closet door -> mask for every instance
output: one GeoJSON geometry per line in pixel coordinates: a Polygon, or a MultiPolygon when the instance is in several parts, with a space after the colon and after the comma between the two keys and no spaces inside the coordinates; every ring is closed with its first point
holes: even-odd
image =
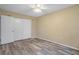
{"type": "Polygon", "coordinates": [[[14,41],[14,36],[13,38],[14,31],[13,18],[8,16],[1,16],[1,44],[4,44],[9,43],[14,41]]]}
{"type": "Polygon", "coordinates": [[[25,19],[24,18],[21,22],[21,28],[20,26],[21,30],[21,35],[20,35],[22,40],[23,39],[31,38],[31,20],[25,19]]]}
{"type": "Polygon", "coordinates": [[[17,19],[13,19],[15,20],[14,25],[15,33],[14,31],[15,40],[14,38],[15,41],[23,39],[21,37],[21,25],[22,27],[21,20],[23,19],[15,18],[17,19]]]}
{"type": "Polygon", "coordinates": [[[23,19],[21,19],[17,18],[15,24],[16,25],[15,28],[16,32],[15,30],[15,38],[16,36],[15,42],[17,40],[28,39],[26,38],[31,38],[31,20],[23,19]]]}
{"type": "Polygon", "coordinates": [[[31,38],[31,20],[25,19],[16,18],[8,16],[1,16],[1,44],[4,44],[12,42],[19,40],[30,38],[31,38]]]}

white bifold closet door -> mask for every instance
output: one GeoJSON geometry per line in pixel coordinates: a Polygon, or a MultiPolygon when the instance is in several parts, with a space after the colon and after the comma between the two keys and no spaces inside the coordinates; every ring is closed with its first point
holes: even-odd
{"type": "Polygon", "coordinates": [[[31,38],[31,20],[25,19],[16,18],[8,16],[1,16],[1,44],[4,44],[16,41],[16,40],[20,40],[24,39],[31,38]]]}
{"type": "Polygon", "coordinates": [[[14,36],[13,33],[14,28],[12,27],[14,27],[13,22],[13,21],[12,17],[5,16],[1,16],[1,44],[10,43],[8,42],[13,42],[15,38],[12,36],[14,36]]]}
{"type": "Polygon", "coordinates": [[[17,18],[17,20],[15,20],[15,21],[14,25],[15,23],[14,29],[15,27],[15,33],[14,31],[15,36],[15,40],[20,40],[24,39],[31,38],[31,20],[22,19],[17,18]]]}

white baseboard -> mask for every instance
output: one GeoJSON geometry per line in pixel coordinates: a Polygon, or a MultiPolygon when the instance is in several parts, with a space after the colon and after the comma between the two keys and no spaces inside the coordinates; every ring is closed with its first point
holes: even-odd
{"type": "Polygon", "coordinates": [[[52,41],[54,40],[51,41],[48,39],[43,38],[39,37],[37,37],[37,38],[45,40],[51,42],[64,46],[77,50],[79,50],[79,48],[77,48],[72,46],[66,45],[58,42],[52,41]]]}

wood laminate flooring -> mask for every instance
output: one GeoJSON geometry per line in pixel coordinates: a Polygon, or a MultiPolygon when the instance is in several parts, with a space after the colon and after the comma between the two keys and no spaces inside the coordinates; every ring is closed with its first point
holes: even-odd
{"type": "Polygon", "coordinates": [[[21,40],[10,43],[2,45],[0,45],[0,55],[78,55],[79,53],[79,51],[77,50],[72,49],[67,47],[56,44],[48,41],[36,38],[34,39],[29,39],[21,40]]]}

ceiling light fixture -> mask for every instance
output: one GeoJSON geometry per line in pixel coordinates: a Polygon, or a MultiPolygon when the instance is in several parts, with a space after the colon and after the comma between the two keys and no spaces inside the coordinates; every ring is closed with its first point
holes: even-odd
{"type": "Polygon", "coordinates": [[[32,9],[36,12],[42,12],[42,10],[38,8],[37,8],[32,9]]]}
{"type": "Polygon", "coordinates": [[[46,5],[40,4],[32,4],[31,7],[32,8],[34,12],[40,13],[44,11],[42,10],[46,10],[48,8],[44,6],[46,5]]]}
{"type": "Polygon", "coordinates": [[[36,12],[42,12],[41,7],[40,9],[41,5],[40,4],[36,4],[34,5],[33,6],[33,10],[36,12]]]}

